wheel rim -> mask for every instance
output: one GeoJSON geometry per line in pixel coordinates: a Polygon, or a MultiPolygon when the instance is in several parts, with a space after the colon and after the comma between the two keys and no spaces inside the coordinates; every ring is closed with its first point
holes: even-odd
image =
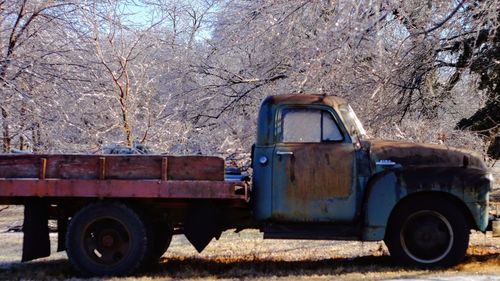
{"type": "Polygon", "coordinates": [[[84,233],[82,244],[87,255],[95,263],[108,266],[113,266],[118,264],[125,259],[130,253],[131,244],[130,241],[130,234],[125,226],[118,220],[111,218],[100,218],[93,221],[86,226],[84,233]]]}
{"type": "Polygon", "coordinates": [[[425,210],[415,213],[406,220],[400,232],[400,239],[402,247],[406,254],[414,260],[420,263],[424,263],[428,264],[437,262],[443,259],[450,251],[452,247],[454,239],[453,231],[450,222],[442,215],[434,211],[425,210]]]}

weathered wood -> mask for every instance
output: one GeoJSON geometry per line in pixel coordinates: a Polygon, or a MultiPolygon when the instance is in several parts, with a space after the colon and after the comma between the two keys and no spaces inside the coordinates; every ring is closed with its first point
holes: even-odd
{"type": "Polygon", "coordinates": [[[35,159],[31,156],[27,155],[20,155],[17,157],[0,157],[0,177],[5,178],[18,178],[22,177],[31,178],[39,178],[39,159],[35,159]]]}
{"type": "Polygon", "coordinates": [[[168,159],[169,169],[168,180],[195,180],[199,179],[219,181],[224,181],[224,160],[220,158],[216,157],[188,156],[170,157],[168,159]]]}
{"type": "Polygon", "coordinates": [[[107,177],[110,179],[134,179],[138,178],[145,179],[161,179],[161,165],[162,161],[160,156],[147,156],[125,155],[127,156],[115,157],[108,157],[108,168],[109,172],[107,177]]]}
{"type": "Polygon", "coordinates": [[[47,163],[47,159],[45,158],[41,158],[40,167],[40,173],[39,178],[41,179],[45,179],[46,175],[47,163]]]}
{"type": "Polygon", "coordinates": [[[106,177],[106,158],[104,157],[100,157],[99,160],[99,178],[100,180],[104,180],[106,177]]]}
{"type": "Polygon", "coordinates": [[[168,159],[167,157],[163,157],[162,160],[162,174],[161,176],[163,181],[164,181],[168,179],[168,159]]]}
{"type": "Polygon", "coordinates": [[[160,198],[183,199],[238,199],[247,200],[248,192],[240,192],[236,193],[237,186],[247,189],[248,187],[245,183],[241,182],[209,181],[204,180],[194,181],[181,181],[171,180],[167,181],[155,180],[75,180],[53,179],[40,180],[38,179],[0,179],[0,198],[5,197],[85,197],[114,198],[160,198]]]}
{"type": "Polygon", "coordinates": [[[148,179],[171,180],[201,180],[224,181],[224,160],[217,157],[193,156],[136,155],[77,155],[73,154],[67,155],[46,155],[24,154],[5,154],[0,156],[0,178],[40,178],[41,173],[40,169],[41,158],[46,159],[45,178],[50,179],[148,179]]]}

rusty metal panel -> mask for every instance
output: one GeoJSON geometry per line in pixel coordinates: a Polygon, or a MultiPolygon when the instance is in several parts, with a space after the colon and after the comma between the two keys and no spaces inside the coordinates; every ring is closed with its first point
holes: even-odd
{"type": "Polygon", "coordinates": [[[273,218],[281,220],[302,221],[329,221],[341,218],[349,218],[354,216],[356,205],[350,197],[353,191],[353,182],[354,149],[351,143],[310,143],[306,144],[285,144],[276,146],[276,151],[284,151],[294,153],[289,155],[274,155],[273,184],[273,218]],[[342,200],[347,204],[342,204],[342,200]]]}
{"type": "Polygon", "coordinates": [[[287,190],[287,196],[302,201],[306,201],[331,197],[347,197],[351,192],[353,156],[353,148],[352,144],[345,145],[339,144],[307,144],[295,146],[292,150],[294,154],[287,162],[286,171],[289,178],[289,187],[287,190]]]}
{"type": "Polygon", "coordinates": [[[245,183],[241,182],[207,181],[203,180],[195,181],[179,181],[173,180],[169,181],[153,180],[73,180],[51,179],[42,180],[32,179],[0,179],[0,197],[85,197],[108,198],[161,198],[184,199],[237,199],[248,200],[248,187],[245,183]],[[236,190],[243,188],[243,192],[236,192],[236,190]]]}
{"type": "Polygon", "coordinates": [[[280,95],[270,96],[266,98],[265,102],[276,105],[281,104],[306,105],[325,105],[334,109],[337,109],[340,104],[345,104],[346,102],[345,100],[339,97],[335,96],[331,96],[308,94],[301,94],[299,95],[280,95]]]}
{"type": "Polygon", "coordinates": [[[390,160],[405,167],[413,166],[456,167],[475,167],[486,170],[487,168],[481,158],[468,151],[448,146],[431,144],[421,144],[405,142],[401,142],[382,140],[369,140],[371,154],[375,161],[380,160],[390,160]]]}
{"type": "Polygon", "coordinates": [[[166,180],[201,180],[224,181],[224,160],[218,157],[188,156],[136,155],[42,155],[33,155],[6,154],[0,156],[0,178],[42,178],[77,179],[164,179],[163,173],[167,173],[166,180]],[[168,171],[164,165],[165,156],[168,160],[168,171]]]}

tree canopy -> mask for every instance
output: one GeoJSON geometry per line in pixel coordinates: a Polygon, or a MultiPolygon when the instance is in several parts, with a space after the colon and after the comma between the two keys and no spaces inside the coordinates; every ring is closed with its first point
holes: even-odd
{"type": "Polygon", "coordinates": [[[436,142],[465,147],[481,151],[496,159],[500,158],[500,0],[464,1],[397,1],[375,0],[366,1],[302,0],[285,1],[203,0],[80,1],[0,0],[0,119],[2,150],[6,152],[16,149],[40,152],[81,152],[98,151],[111,144],[132,145],[136,143],[146,144],[160,151],[181,154],[202,154],[239,155],[248,151],[255,138],[256,114],[262,98],[270,94],[311,93],[342,96],[352,104],[372,136],[421,142],[436,142]]]}

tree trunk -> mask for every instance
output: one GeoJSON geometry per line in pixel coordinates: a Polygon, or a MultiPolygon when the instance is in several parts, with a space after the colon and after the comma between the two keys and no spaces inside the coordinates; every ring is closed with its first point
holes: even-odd
{"type": "Polygon", "coordinates": [[[3,120],[2,124],[3,132],[2,131],[3,140],[2,151],[5,152],[10,152],[11,148],[11,140],[9,126],[8,119],[7,121],[8,116],[8,112],[2,106],[1,111],[1,112],[3,120]]]}
{"type": "Polygon", "coordinates": [[[34,153],[40,151],[41,143],[41,130],[40,125],[38,122],[34,122],[34,123],[31,129],[32,139],[33,148],[32,149],[34,153]]]}
{"type": "Polygon", "coordinates": [[[120,98],[121,112],[122,114],[123,128],[125,132],[126,138],[127,146],[131,147],[132,145],[132,131],[129,120],[128,115],[128,111],[126,98],[122,97],[120,98]]]}

